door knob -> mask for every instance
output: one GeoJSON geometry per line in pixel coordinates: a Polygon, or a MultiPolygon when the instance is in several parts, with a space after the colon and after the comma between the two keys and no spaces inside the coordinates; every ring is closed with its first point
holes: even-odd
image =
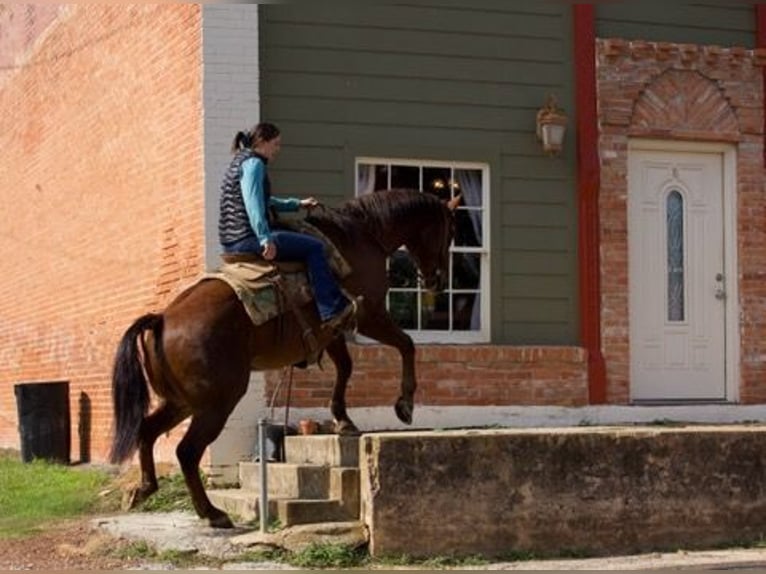
{"type": "Polygon", "coordinates": [[[723,273],[717,273],[715,277],[716,281],[718,284],[715,291],[715,298],[719,300],[725,300],[726,294],[725,287],[723,283],[724,277],[723,273]]]}

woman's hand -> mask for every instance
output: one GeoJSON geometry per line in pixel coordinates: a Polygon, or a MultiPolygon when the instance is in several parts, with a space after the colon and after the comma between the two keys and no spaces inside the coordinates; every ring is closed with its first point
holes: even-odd
{"type": "Polygon", "coordinates": [[[268,261],[272,260],[276,257],[277,251],[276,246],[273,242],[269,241],[263,246],[262,257],[268,261]]]}
{"type": "Polygon", "coordinates": [[[320,202],[312,196],[312,197],[305,198],[300,200],[300,206],[308,210],[318,207],[320,204],[320,202]]]}

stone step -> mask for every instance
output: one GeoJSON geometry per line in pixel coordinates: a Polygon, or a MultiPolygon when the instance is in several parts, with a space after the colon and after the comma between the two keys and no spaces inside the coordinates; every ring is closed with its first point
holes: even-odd
{"type": "MultiPolygon", "coordinates": [[[[295,498],[312,499],[333,498],[330,492],[331,474],[331,468],[327,466],[311,465],[302,465],[287,463],[269,463],[267,469],[268,491],[269,497],[282,498],[295,498]]],[[[243,463],[239,467],[239,486],[243,489],[260,492],[260,463],[243,463]]]]}
{"type": "Polygon", "coordinates": [[[350,509],[348,504],[343,501],[333,499],[323,500],[292,499],[294,500],[277,500],[277,515],[281,525],[287,526],[316,523],[350,521],[359,519],[359,509],[350,509]]]}
{"type": "MultiPolygon", "coordinates": [[[[307,524],[344,521],[357,521],[359,517],[359,508],[358,503],[354,506],[345,501],[335,499],[321,500],[293,499],[271,499],[268,504],[270,518],[277,518],[281,526],[285,527],[300,524],[307,524]]],[[[259,497],[257,492],[241,489],[207,490],[209,498],[214,505],[230,514],[236,522],[247,522],[259,520],[259,497]]]]}
{"type": "Polygon", "coordinates": [[[359,437],[345,437],[329,434],[327,435],[298,435],[285,437],[285,450],[286,462],[296,464],[303,464],[322,465],[336,467],[359,467],[359,437]]]}
{"type": "MultiPolygon", "coordinates": [[[[267,471],[268,489],[269,498],[331,499],[347,499],[353,501],[359,498],[359,469],[355,467],[332,467],[313,465],[302,465],[287,463],[269,463],[267,471]]],[[[260,463],[240,463],[239,480],[239,488],[260,493],[260,463]]]]}

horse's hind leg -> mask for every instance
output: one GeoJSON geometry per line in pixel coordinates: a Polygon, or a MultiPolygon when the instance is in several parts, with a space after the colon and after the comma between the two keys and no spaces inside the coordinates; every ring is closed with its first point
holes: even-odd
{"type": "Polygon", "coordinates": [[[165,402],[152,413],[143,419],[139,434],[139,456],[141,471],[141,482],[138,488],[132,492],[125,506],[131,508],[141,503],[158,490],[158,486],[153,453],[154,444],[161,434],[170,430],[182,421],[185,416],[181,410],[175,404],[165,402]]]}
{"type": "MultiPolygon", "coordinates": [[[[212,527],[221,528],[233,528],[233,524],[228,515],[213,505],[207,496],[199,474],[199,464],[205,449],[221,432],[230,413],[233,409],[233,405],[229,408],[223,408],[219,411],[213,410],[204,411],[193,415],[190,425],[185,435],[178,445],[176,451],[193,504],[199,517],[207,519],[212,527]]],[[[215,406],[210,404],[211,410],[215,406]]]]}
{"type": "Polygon", "coordinates": [[[363,323],[358,330],[364,335],[387,345],[395,347],[400,352],[402,363],[401,394],[396,403],[395,409],[398,419],[407,424],[411,424],[414,410],[414,396],[417,386],[415,372],[415,348],[411,337],[404,332],[391,318],[386,311],[382,310],[374,314],[370,312],[365,318],[363,323]]]}
{"type": "Polygon", "coordinates": [[[352,371],[352,362],[345,339],[341,336],[333,340],[326,349],[336,368],[336,378],[331,401],[331,410],[334,420],[335,432],[340,435],[355,436],[359,434],[359,430],[348,416],[346,409],[345,395],[348,381],[352,371]]]}

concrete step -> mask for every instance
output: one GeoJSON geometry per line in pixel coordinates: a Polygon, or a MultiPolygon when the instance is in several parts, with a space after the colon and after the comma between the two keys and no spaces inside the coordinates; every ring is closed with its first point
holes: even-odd
{"type": "Polygon", "coordinates": [[[315,500],[295,499],[293,500],[277,500],[277,516],[281,525],[288,526],[303,524],[350,521],[359,520],[359,512],[358,507],[354,510],[350,509],[342,500],[315,500]]]}
{"type": "Polygon", "coordinates": [[[285,454],[287,463],[321,465],[337,467],[359,467],[359,437],[344,437],[329,434],[327,435],[298,435],[285,437],[285,454]]]}
{"type": "MultiPolygon", "coordinates": [[[[211,489],[206,492],[213,505],[228,513],[235,522],[246,522],[258,519],[259,515],[259,496],[257,492],[243,489],[211,489]]],[[[277,499],[271,499],[268,503],[270,516],[276,516],[278,511],[277,499]]]]}
{"type": "MultiPolygon", "coordinates": [[[[346,521],[359,521],[359,504],[353,505],[346,501],[334,499],[320,500],[294,499],[269,499],[269,516],[278,519],[281,526],[285,527],[300,524],[346,521]]],[[[230,514],[236,522],[246,522],[259,520],[259,494],[250,490],[238,489],[207,490],[209,498],[214,505],[230,514]]]]}
{"type": "MultiPolygon", "coordinates": [[[[330,498],[331,468],[327,466],[311,465],[302,465],[287,463],[269,463],[267,471],[268,491],[269,497],[315,499],[330,498]]],[[[239,469],[239,486],[243,489],[260,492],[260,463],[241,463],[239,469]]]]}

